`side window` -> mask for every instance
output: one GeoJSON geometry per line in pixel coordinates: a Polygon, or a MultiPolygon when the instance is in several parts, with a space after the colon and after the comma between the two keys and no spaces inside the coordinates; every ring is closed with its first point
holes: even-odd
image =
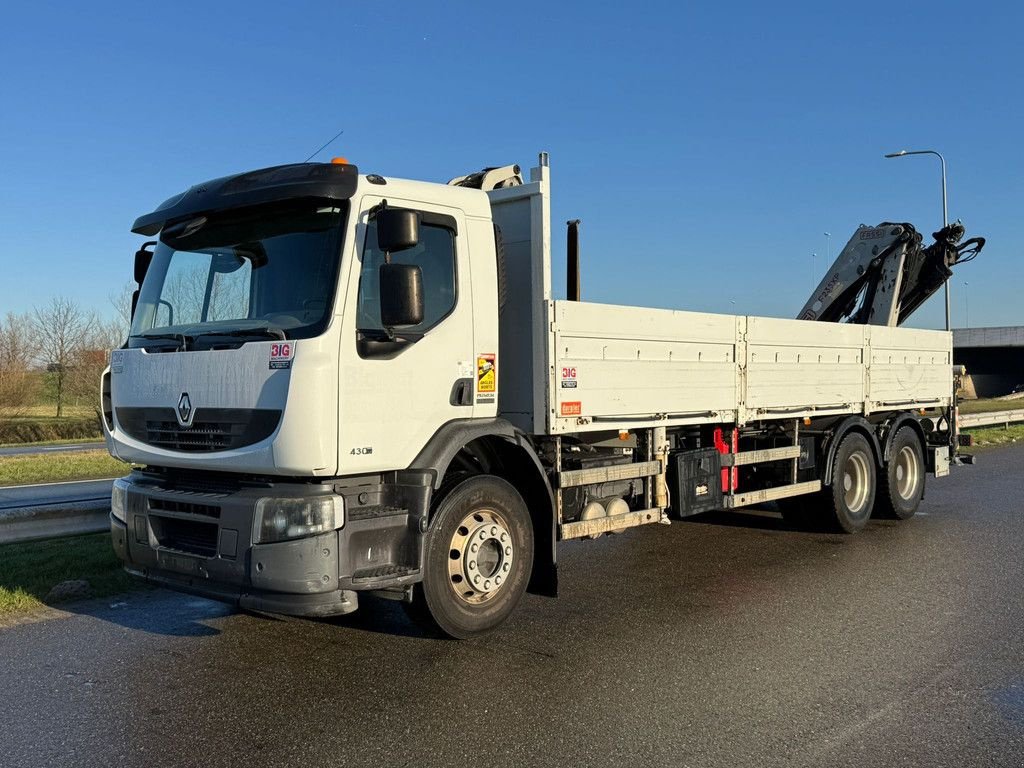
{"type": "MultiPolygon", "coordinates": [[[[456,284],[455,239],[454,232],[446,227],[421,222],[419,229],[419,242],[416,247],[392,254],[391,259],[393,263],[418,265],[422,271],[424,298],[424,318],[421,324],[402,330],[416,333],[424,332],[438,323],[454,309],[456,302],[456,284]]],[[[380,319],[379,290],[379,268],[384,262],[384,254],[377,247],[376,223],[371,220],[366,230],[366,237],[363,250],[359,288],[357,327],[359,331],[378,331],[383,329],[380,319]]]]}

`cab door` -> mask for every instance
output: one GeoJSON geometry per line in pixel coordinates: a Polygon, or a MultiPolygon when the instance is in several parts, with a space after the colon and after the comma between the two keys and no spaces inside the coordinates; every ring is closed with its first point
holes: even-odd
{"type": "Polygon", "coordinates": [[[416,326],[387,330],[380,322],[379,268],[385,257],[377,247],[375,215],[382,198],[363,198],[355,231],[357,240],[344,315],[341,362],[339,473],[401,469],[408,466],[432,436],[444,423],[473,416],[474,392],[474,331],[470,263],[465,217],[460,210],[444,207],[387,197],[388,206],[416,210],[419,215],[419,243],[414,247],[390,255],[392,263],[413,264],[421,269],[424,300],[423,321],[416,326]]]}

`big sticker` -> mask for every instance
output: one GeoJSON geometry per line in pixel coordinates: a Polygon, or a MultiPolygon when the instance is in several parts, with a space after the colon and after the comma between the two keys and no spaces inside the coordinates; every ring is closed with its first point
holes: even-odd
{"type": "Polygon", "coordinates": [[[270,352],[269,369],[273,370],[290,368],[294,353],[294,343],[289,341],[271,343],[270,352]]]}

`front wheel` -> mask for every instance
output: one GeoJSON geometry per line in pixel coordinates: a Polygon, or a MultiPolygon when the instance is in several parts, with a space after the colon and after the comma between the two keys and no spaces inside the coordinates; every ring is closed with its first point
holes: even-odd
{"type": "Polygon", "coordinates": [[[522,598],[532,569],[533,555],[533,531],[529,512],[521,496],[506,480],[490,475],[478,475],[464,479],[441,491],[433,511],[424,551],[424,579],[416,588],[413,603],[407,607],[413,619],[428,629],[459,639],[468,639],[493,630],[511,614],[522,598]]]}

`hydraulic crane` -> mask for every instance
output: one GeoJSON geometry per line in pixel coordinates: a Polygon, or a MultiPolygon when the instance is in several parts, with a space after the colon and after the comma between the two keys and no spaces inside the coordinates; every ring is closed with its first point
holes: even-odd
{"type": "Polygon", "coordinates": [[[860,226],[838,256],[798,315],[798,319],[890,326],[900,326],[952,276],[952,267],[973,260],[984,247],[985,239],[979,236],[961,242],[966,228],[958,221],[933,233],[934,242],[926,247],[922,247],[922,238],[912,225],[883,222],[876,227],[860,226]]]}

